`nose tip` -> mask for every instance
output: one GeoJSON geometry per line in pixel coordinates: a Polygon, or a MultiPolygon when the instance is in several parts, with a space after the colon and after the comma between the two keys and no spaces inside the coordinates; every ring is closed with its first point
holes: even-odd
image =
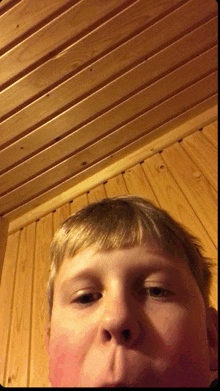
{"type": "Polygon", "coordinates": [[[130,346],[136,344],[141,331],[140,324],[134,314],[133,315],[126,311],[115,313],[110,315],[109,313],[104,317],[101,328],[102,332],[102,339],[104,343],[108,342],[113,341],[119,344],[130,346]]]}

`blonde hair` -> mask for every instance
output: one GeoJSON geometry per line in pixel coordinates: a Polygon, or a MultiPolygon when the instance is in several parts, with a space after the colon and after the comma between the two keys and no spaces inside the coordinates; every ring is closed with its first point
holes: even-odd
{"type": "Polygon", "coordinates": [[[173,220],[167,212],[157,207],[146,199],[136,196],[122,196],[103,200],[89,205],[85,207],[65,220],[55,234],[51,246],[52,261],[47,288],[48,310],[49,318],[51,318],[53,304],[54,282],[64,258],[73,257],[78,253],[91,246],[95,246],[98,251],[104,251],[132,247],[138,245],[143,245],[149,234],[152,234],[160,247],[172,254],[177,251],[184,254],[188,262],[189,266],[202,294],[206,306],[209,306],[209,299],[211,279],[211,271],[212,265],[211,261],[202,255],[202,248],[198,240],[182,225],[173,220]]]}

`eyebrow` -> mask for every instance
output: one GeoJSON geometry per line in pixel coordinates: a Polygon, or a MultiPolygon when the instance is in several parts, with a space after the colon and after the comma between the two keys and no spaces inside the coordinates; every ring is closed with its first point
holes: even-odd
{"type": "MultiPolygon", "coordinates": [[[[148,266],[144,265],[140,266],[140,265],[133,269],[134,274],[151,274],[154,272],[158,272],[163,271],[177,275],[181,276],[181,271],[177,268],[175,266],[169,265],[153,264],[148,266]]],[[[70,287],[76,282],[83,280],[92,279],[97,281],[98,280],[97,273],[94,269],[84,269],[80,271],[75,275],[63,281],[61,285],[61,291],[64,291],[70,287]]]]}
{"type": "Polygon", "coordinates": [[[97,280],[97,276],[94,271],[95,270],[89,269],[86,269],[79,271],[77,274],[63,281],[61,285],[61,291],[63,291],[71,286],[76,282],[80,281],[81,280],[92,279],[97,280]]]}

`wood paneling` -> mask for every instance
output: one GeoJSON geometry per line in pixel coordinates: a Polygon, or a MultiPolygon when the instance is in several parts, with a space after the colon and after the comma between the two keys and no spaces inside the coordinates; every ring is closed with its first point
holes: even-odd
{"type": "MultiPolygon", "coordinates": [[[[135,194],[145,197],[166,210],[200,239],[206,256],[217,262],[217,104],[218,82],[217,77],[218,9],[216,0],[93,0],[64,0],[35,2],[31,0],[5,0],[0,3],[0,214],[1,234],[4,238],[9,223],[9,231],[0,289],[2,315],[0,319],[0,383],[8,387],[49,387],[47,375],[48,359],[45,346],[45,332],[47,313],[45,292],[50,266],[50,245],[52,237],[62,220],[89,203],[108,197],[127,194],[135,194]]],[[[212,303],[217,308],[217,273],[214,273],[211,296],[212,303]]]]}
{"type": "Polygon", "coordinates": [[[7,368],[6,366],[8,358],[8,346],[10,335],[11,318],[11,314],[13,307],[13,297],[15,281],[18,251],[20,239],[20,230],[8,237],[6,250],[2,274],[2,279],[0,287],[1,316],[0,317],[0,342],[1,346],[0,365],[0,385],[11,383],[4,376],[6,373],[7,368]]]}
{"type": "Polygon", "coordinates": [[[142,165],[138,164],[137,165],[125,171],[124,176],[127,188],[128,188],[129,194],[139,195],[140,196],[145,197],[155,204],[157,205],[157,201],[147,178],[144,173],[142,169],[142,165]]]}
{"type": "Polygon", "coordinates": [[[218,136],[217,125],[217,121],[216,121],[212,123],[211,123],[207,126],[202,129],[202,133],[214,146],[216,149],[218,146],[218,136]]]}
{"type": "Polygon", "coordinates": [[[24,384],[28,384],[28,373],[30,349],[31,321],[31,313],[33,297],[32,294],[32,285],[34,269],[35,239],[35,227],[36,223],[33,223],[21,231],[15,280],[14,284],[13,303],[11,316],[10,337],[8,348],[8,356],[6,376],[6,384],[10,387],[23,387],[24,384]]]}
{"type": "MultiPolygon", "coordinates": [[[[47,192],[48,201],[42,204],[45,194],[30,201],[7,215],[7,219],[13,219],[16,213],[23,211],[23,215],[10,222],[9,227],[9,232],[11,233],[50,212],[76,197],[89,189],[94,187],[102,181],[119,174],[126,169],[130,168],[140,161],[149,157],[181,139],[191,134],[197,129],[206,128],[206,125],[217,118],[217,105],[182,124],[182,119],[190,117],[190,110],[187,112],[170,121],[171,130],[168,133],[164,127],[156,129],[160,132],[160,136],[155,140],[151,132],[138,140],[139,146],[138,150],[134,149],[133,153],[127,154],[127,149],[130,145],[122,150],[104,159],[99,171],[96,173],[96,165],[92,167],[87,168],[85,172],[81,172],[74,177],[69,179],[62,184],[62,194],[59,187],[51,189],[53,196],[56,189],[57,195],[51,199],[51,190],[47,192]],[[117,160],[120,153],[121,159],[117,160]],[[32,205],[32,209],[29,210],[30,205],[32,205]]],[[[207,107],[203,103],[198,105],[198,112],[202,107],[207,107]]]]}
{"type": "MultiPolygon", "coordinates": [[[[177,221],[182,224],[194,235],[199,238],[205,250],[205,256],[210,257],[217,263],[216,253],[216,249],[209,235],[204,228],[193,209],[193,208],[185,196],[184,191],[181,191],[168,166],[163,159],[163,153],[155,155],[148,159],[141,165],[147,178],[148,178],[156,198],[158,206],[168,211],[171,216],[177,221]]],[[[186,140],[190,137],[189,135],[186,140]]]]}
{"type": "Polygon", "coordinates": [[[105,183],[104,184],[106,193],[108,198],[114,197],[117,196],[127,195],[128,193],[128,191],[122,174],[120,174],[110,179],[105,183]]]}
{"type": "Polygon", "coordinates": [[[217,158],[218,160],[217,154],[217,150],[203,135],[200,131],[198,131],[188,137],[181,142],[181,145],[200,170],[202,171],[207,179],[216,191],[217,193],[217,158]]]}
{"type": "Polygon", "coordinates": [[[31,0],[21,0],[16,2],[5,1],[0,10],[0,119],[0,215],[12,220],[67,190],[124,157],[151,141],[157,142],[160,136],[216,105],[217,101],[217,4],[215,0],[148,0],[115,0],[103,1],[77,0],[73,1],[59,0],[52,4],[47,0],[36,5],[31,0]]]}
{"type": "Polygon", "coordinates": [[[32,312],[30,351],[29,372],[29,379],[28,386],[31,387],[49,387],[48,374],[48,357],[45,342],[45,332],[48,319],[47,316],[47,303],[45,300],[45,296],[47,281],[49,276],[50,264],[50,246],[53,234],[53,230],[52,213],[37,221],[36,234],[36,240],[35,261],[33,281],[33,289],[32,312]]]}
{"type": "Polygon", "coordinates": [[[185,152],[180,144],[174,144],[173,146],[166,149],[162,152],[162,156],[169,168],[179,186],[192,206],[201,222],[206,229],[213,243],[217,246],[217,193],[210,184],[202,171],[199,169],[185,152]]]}
{"type": "MultiPolygon", "coordinates": [[[[50,245],[53,234],[62,220],[89,203],[108,197],[127,194],[133,194],[146,197],[163,209],[200,239],[205,256],[212,259],[217,266],[217,251],[216,246],[217,228],[216,224],[217,214],[217,203],[216,192],[211,184],[216,182],[210,176],[212,171],[207,170],[205,161],[215,173],[217,168],[216,153],[216,148],[210,140],[217,140],[217,127],[215,122],[199,131],[195,131],[172,145],[141,160],[132,167],[126,168],[117,175],[99,178],[99,183],[78,196],[23,229],[9,235],[7,246],[0,291],[3,315],[0,319],[0,339],[3,353],[0,360],[0,381],[6,386],[29,386],[44,387],[49,386],[48,376],[48,358],[45,345],[45,330],[47,322],[46,299],[46,284],[48,277],[50,265],[50,245]]],[[[214,269],[210,299],[213,306],[217,308],[217,268],[214,269]]]]}
{"type": "Polygon", "coordinates": [[[8,233],[8,228],[9,224],[8,220],[5,219],[0,217],[0,285],[1,283],[2,270],[3,266],[4,258],[6,246],[8,233]]]}

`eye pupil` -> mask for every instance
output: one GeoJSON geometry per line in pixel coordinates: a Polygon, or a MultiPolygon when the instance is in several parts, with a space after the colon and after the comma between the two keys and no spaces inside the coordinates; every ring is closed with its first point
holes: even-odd
{"type": "Polygon", "coordinates": [[[153,287],[155,288],[151,288],[151,292],[155,295],[157,296],[161,294],[162,293],[161,288],[153,287]]]}
{"type": "Polygon", "coordinates": [[[94,297],[94,295],[92,294],[85,294],[87,295],[83,295],[80,299],[81,302],[84,303],[88,303],[92,301],[93,301],[94,297]]]}
{"type": "Polygon", "coordinates": [[[93,302],[99,299],[102,296],[98,293],[87,293],[89,294],[84,294],[77,298],[76,301],[77,302],[81,304],[88,304],[93,302]]]}

